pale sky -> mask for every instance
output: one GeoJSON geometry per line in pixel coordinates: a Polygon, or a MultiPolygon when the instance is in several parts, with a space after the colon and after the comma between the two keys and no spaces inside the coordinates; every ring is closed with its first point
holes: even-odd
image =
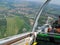
{"type": "MultiPolygon", "coordinates": [[[[60,5],[60,0],[51,0],[51,2],[49,2],[55,4],[60,5]]],[[[32,1],[43,2],[47,1],[45,0],[29,0],[32,1]]]]}
{"type": "Polygon", "coordinates": [[[60,0],[52,0],[51,3],[55,4],[60,5],[60,0]]]}

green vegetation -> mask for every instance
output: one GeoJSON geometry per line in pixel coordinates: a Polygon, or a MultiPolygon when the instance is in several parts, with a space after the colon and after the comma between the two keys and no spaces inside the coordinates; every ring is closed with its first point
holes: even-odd
{"type": "Polygon", "coordinates": [[[7,24],[6,19],[0,19],[0,38],[4,37],[5,35],[7,24]]]}
{"type": "Polygon", "coordinates": [[[42,14],[39,19],[38,24],[39,22],[39,26],[41,26],[45,24],[47,20],[47,16],[42,14]]]}
{"type": "Polygon", "coordinates": [[[19,18],[20,17],[8,17],[7,19],[6,17],[7,23],[7,31],[6,32],[8,36],[11,35],[17,34],[19,30],[21,27],[22,26],[24,25],[24,20],[19,18]]]}
{"type": "MultiPolygon", "coordinates": [[[[30,26],[29,28],[30,24],[29,26],[26,24],[24,23],[26,23],[24,19],[23,19],[18,16],[13,16],[15,17],[7,17],[6,19],[2,20],[0,20],[0,38],[2,38],[14,35],[19,34],[25,32],[23,30],[25,27],[26,31],[25,29],[26,32],[30,30],[30,26]]],[[[27,19],[27,21],[28,21],[28,20],[27,19]]]]}
{"type": "MultiPolygon", "coordinates": [[[[0,38],[5,38],[5,37],[13,36],[13,35],[16,35],[22,33],[31,31],[32,28],[31,28],[30,21],[29,21],[29,18],[26,16],[26,14],[29,15],[29,14],[27,14],[27,12],[30,10],[31,11],[30,8],[27,9],[27,7],[25,9],[29,10],[26,12],[21,10],[20,8],[22,8],[23,9],[23,6],[25,6],[22,4],[21,3],[15,3],[14,2],[12,3],[9,1],[7,2],[7,1],[3,1],[1,2],[1,0],[0,1],[1,3],[0,3],[0,38]],[[15,7],[13,4],[17,4],[15,7]],[[21,13],[18,13],[20,11],[21,13]],[[26,13],[26,14],[23,13],[26,13]],[[18,6],[17,5],[18,5],[18,6]],[[19,8],[19,9],[18,8],[19,8]]],[[[27,6],[27,4],[25,4],[27,6]]]]}

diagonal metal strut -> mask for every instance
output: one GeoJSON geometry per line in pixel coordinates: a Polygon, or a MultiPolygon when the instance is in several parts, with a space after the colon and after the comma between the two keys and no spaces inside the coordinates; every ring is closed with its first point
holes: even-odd
{"type": "Polygon", "coordinates": [[[39,18],[44,8],[51,0],[47,0],[41,7],[37,15],[35,22],[33,27],[32,32],[34,32],[36,27],[37,27],[39,18]]]}

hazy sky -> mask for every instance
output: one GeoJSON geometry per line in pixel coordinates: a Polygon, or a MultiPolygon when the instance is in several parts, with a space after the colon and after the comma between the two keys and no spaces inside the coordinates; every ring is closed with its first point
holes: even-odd
{"type": "MultiPolygon", "coordinates": [[[[60,0],[51,0],[50,4],[51,3],[60,5],[60,0]]],[[[47,1],[45,0],[29,0],[32,1],[43,2],[47,1]]]]}
{"type": "Polygon", "coordinates": [[[60,0],[52,0],[51,3],[60,5],[60,0]]]}

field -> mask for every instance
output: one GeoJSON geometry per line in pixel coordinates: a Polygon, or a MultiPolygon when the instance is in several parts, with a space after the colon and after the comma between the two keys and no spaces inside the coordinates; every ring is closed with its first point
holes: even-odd
{"type": "Polygon", "coordinates": [[[26,31],[29,27],[25,24],[25,21],[21,18],[19,16],[9,17],[6,18],[6,22],[8,24],[4,25],[3,26],[1,25],[1,28],[0,28],[0,38],[8,37],[8,36],[12,36],[12,35],[20,34],[20,33],[23,33],[23,29],[26,27],[26,31]],[[4,26],[5,28],[3,29],[4,26]],[[4,30],[6,30],[4,31],[4,30]],[[3,32],[5,32],[3,33],[3,32]],[[1,30],[2,30],[2,31],[1,30]],[[2,32],[2,33],[1,33],[2,32]],[[3,35],[2,35],[3,34],[3,35]]]}
{"type": "Polygon", "coordinates": [[[17,17],[12,17],[14,18],[10,17],[6,18],[7,20],[7,33],[6,31],[7,35],[12,35],[17,34],[19,30],[21,27],[22,26],[24,25],[24,20],[20,19],[17,15],[17,17]]]}

